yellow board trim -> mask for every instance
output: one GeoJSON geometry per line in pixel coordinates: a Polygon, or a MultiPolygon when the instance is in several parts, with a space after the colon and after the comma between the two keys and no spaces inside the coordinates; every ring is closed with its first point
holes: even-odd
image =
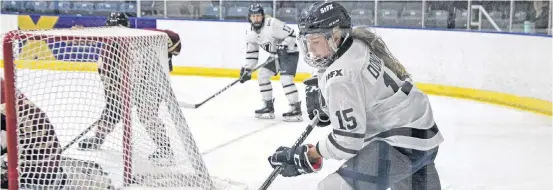
{"type": "MultiPolygon", "coordinates": [[[[552,116],[552,102],[538,99],[484,90],[442,85],[423,83],[416,83],[417,87],[428,94],[444,96],[467,99],[490,103],[546,115],[552,116]]],[[[18,68],[65,71],[96,71],[97,67],[97,63],[77,62],[68,62],[43,60],[39,61],[35,60],[17,60],[16,64],[18,68]]],[[[195,76],[218,77],[239,78],[239,69],[221,68],[189,67],[176,66],[171,74],[175,76],[195,76]]],[[[311,76],[309,73],[297,73],[295,81],[300,82],[311,76]]],[[[273,76],[271,80],[278,80],[280,76],[273,76]]],[[[252,79],[257,79],[257,73],[253,73],[252,79]]],[[[3,61],[0,59],[0,64],[3,68],[3,61]]]]}
{"type": "MultiPolygon", "coordinates": [[[[88,72],[97,70],[97,63],[87,62],[72,62],[52,60],[16,60],[16,67],[22,69],[43,70],[66,71],[84,71],[88,72]]],[[[2,68],[4,67],[3,60],[0,60],[0,65],[2,68]]]]}
{"type": "Polygon", "coordinates": [[[509,94],[490,91],[477,89],[464,88],[460,87],[439,85],[435,84],[421,83],[416,83],[416,86],[424,92],[428,94],[444,96],[474,100],[489,103],[495,104],[532,112],[546,115],[551,116],[552,114],[552,102],[544,100],[534,98],[518,96],[509,94]]]}
{"type": "MultiPolygon", "coordinates": [[[[509,94],[483,90],[441,85],[425,83],[416,83],[416,86],[424,92],[428,94],[460,98],[473,100],[500,105],[501,105],[550,116],[552,115],[552,103],[548,101],[533,98],[517,96],[509,94]]],[[[175,67],[171,74],[180,76],[185,75],[205,76],[214,77],[224,77],[239,78],[239,70],[235,69],[213,68],[189,67],[175,67]]],[[[298,73],[295,78],[295,82],[301,82],[312,75],[308,73],[298,73]]],[[[279,80],[279,75],[271,78],[273,80],[279,80]]],[[[253,79],[257,78],[256,72],[252,76],[253,79]]]]}

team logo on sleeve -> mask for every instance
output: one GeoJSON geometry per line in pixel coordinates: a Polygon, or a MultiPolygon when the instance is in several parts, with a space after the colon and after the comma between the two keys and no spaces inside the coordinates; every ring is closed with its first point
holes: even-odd
{"type": "Polygon", "coordinates": [[[271,47],[274,45],[270,42],[265,42],[267,43],[264,43],[260,45],[262,49],[263,49],[268,52],[273,52],[275,51],[271,51],[271,47]]]}

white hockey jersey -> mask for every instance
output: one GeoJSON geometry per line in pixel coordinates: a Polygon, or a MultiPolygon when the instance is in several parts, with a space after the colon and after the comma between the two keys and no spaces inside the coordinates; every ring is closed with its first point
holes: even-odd
{"type": "Polygon", "coordinates": [[[266,51],[270,53],[276,53],[277,49],[277,45],[281,44],[288,46],[288,53],[298,52],[298,48],[296,42],[295,31],[283,22],[275,18],[269,17],[265,17],[263,26],[258,30],[256,30],[252,27],[249,28],[246,33],[246,52],[247,66],[250,68],[254,67],[258,62],[259,52],[260,47],[266,51]]]}
{"type": "Polygon", "coordinates": [[[398,79],[395,73],[385,66],[383,60],[374,55],[364,42],[354,39],[349,49],[327,69],[318,73],[319,86],[323,97],[323,108],[330,118],[333,132],[317,143],[317,148],[323,157],[329,159],[348,159],[354,156],[366,145],[376,140],[384,141],[393,146],[419,150],[429,150],[439,145],[444,140],[434,121],[431,107],[427,96],[413,85],[409,78],[405,81],[398,79]]]}

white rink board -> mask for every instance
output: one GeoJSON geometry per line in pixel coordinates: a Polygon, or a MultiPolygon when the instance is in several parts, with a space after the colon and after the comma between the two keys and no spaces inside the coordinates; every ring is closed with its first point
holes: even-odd
{"type": "MultiPolygon", "coordinates": [[[[551,101],[552,93],[552,38],[505,34],[405,29],[375,28],[376,33],[381,35],[394,55],[404,64],[416,82],[436,84],[486,90],[541,99],[551,101]]],[[[245,62],[245,31],[249,28],[249,24],[245,22],[221,22],[174,20],[157,20],[157,27],[161,29],[171,29],[180,35],[183,50],[180,55],[173,58],[173,65],[178,66],[189,66],[239,69],[245,62]]],[[[300,56],[299,72],[306,72],[311,73],[311,68],[302,61],[300,56]]],[[[263,51],[260,55],[260,62],[264,61],[269,55],[263,51]]],[[[288,25],[297,31],[297,25],[288,25]]]]}
{"type": "MultiPolygon", "coordinates": [[[[0,41],[2,41],[4,37],[4,34],[12,30],[17,30],[18,28],[18,24],[17,20],[18,16],[16,15],[9,15],[1,14],[0,17],[0,41]]],[[[3,51],[1,51],[3,49],[3,45],[0,45],[0,56],[0,60],[3,59],[3,51]]]]}
{"type": "MultiPolygon", "coordinates": [[[[395,56],[406,66],[416,82],[453,86],[492,91],[552,101],[552,52],[552,37],[544,37],[490,33],[444,31],[436,30],[376,28],[377,33],[382,36],[395,56]]],[[[169,29],[179,34],[181,38],[182,48],[181,54],[173,58],[174,66],[184,66],[218,68],[232,68],[237,69],[245,63],[245,45],[244,40],[245,30],[249,27],[247,22],[221,22],[159,19],[156,26],[161,29],[169,29]]],[[[0,18],[2,27],[0,32],[4,32],[17,29],[17,15],[9,15],[1,14],[0,18]]],[[[311,73],[311,68],[302,62],[300,57],[298,71],[311,73]]],[[[267,58],[267,53],[261,51],[260,60],[267,58]]],[[[297,29],[297,25],[289,24],[292,28],[297,29]]]]}

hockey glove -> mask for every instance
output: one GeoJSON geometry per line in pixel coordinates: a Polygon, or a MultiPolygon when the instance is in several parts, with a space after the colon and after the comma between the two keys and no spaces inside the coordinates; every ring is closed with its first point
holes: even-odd
{"type": "Polygon", "coordinates": [[[322,106],[325,103],[317,83],[318,82],[317,78],[312,77],[312,78],[307,79],[303,82],[306,86],[306,92],[305,90],[306,98],[306,103],[307,111],[308,115],[311,120],[318,114],[319,116],[319,121],[316,125],[320,127],[325,127],[329,125],[331,123],[328,115],[323,111],[322,106]]]}
{"type": "Polygon", "coordinates": [[[286,55],[288,50],[288,46],[283,44],[280,44],[276,46],[277,48],[277,54],[280,55],[286,55]]]}
{"type": "Polygon", "coordinates": [[[284,177],[292,177],[304,174],[312,173],[317,172],[322,168],[322,158],[315,161],[310,161],[307,155],[309,148],[314,146],[309,144],[310,145],[302,145],[294,149],[286,147],[280,146],[273,155],[268,158],[270,165],[271,163],[272,168],[276,168],[278,166],[283,166],[284,168],[280,174],[284,177]]]}
{"type": "Polygon", "coordinates": [[[251,69],[246,67],[242,67],[240,73],[240,83],[243,83],[251,79],[251,69]]]}

